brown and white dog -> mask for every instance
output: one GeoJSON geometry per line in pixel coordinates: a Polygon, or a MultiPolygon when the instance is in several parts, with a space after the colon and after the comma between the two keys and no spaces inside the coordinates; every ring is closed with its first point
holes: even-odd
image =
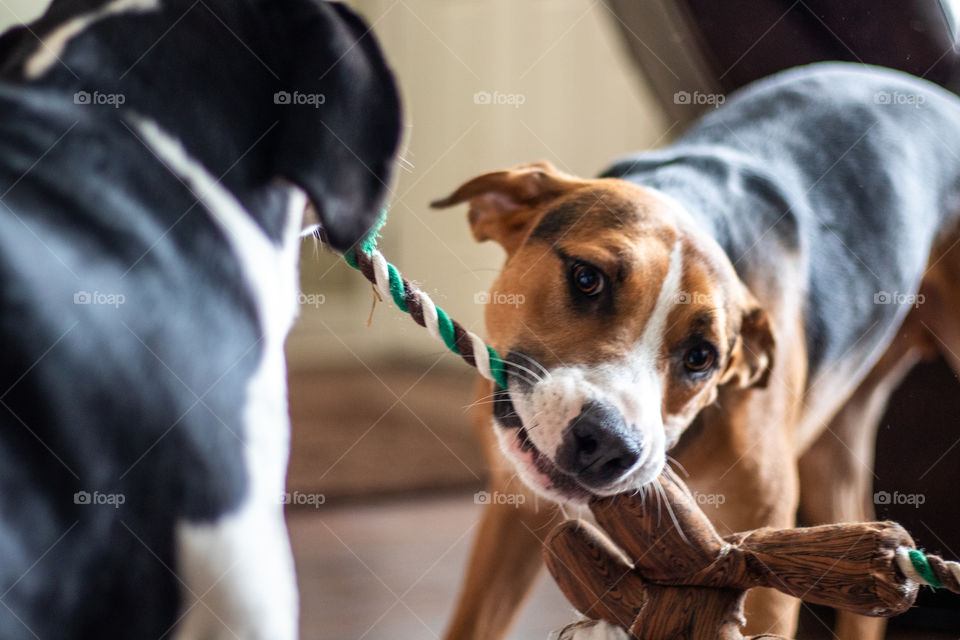
{"type": "MultiPolygon", "coordinates": [[[[960,276],[960,155],[960,100],[937,87],[901,73],[862,65],[826,64],[789,71],[746,88],[667,149],[625,158],[597,179],[578,179],[541,163],[479,175],[434,206],[468,202],[473,236],[501,244],[508,257],[492,291],[486,313],[488,340],[508,360],[509,389],[496,391],[481,379],[477,394],[475,418],[489,446],[494,469],[491,492],[534,491],[557,504],[582,503],[592,496],[649,489],[671,455],[684,465],[691,488],[715,507],[706,510],[722,534],[768,525],[793,526],[798,510],[809,523],[869,519],[874,509],[870,499],[874,433],[890,392],[916,361],[940,350],[960,374],[960,296],[953,284],[960,276]]],[[[555,521],[556,507],[532,500],[488,505],[448,639],[501,638],[541,565],[540,542],[555,521]]],[[[791,635],[795,630],[798,601],[760,589],[747,598],[747,632],[791,635]]],[[[844,640],[882,636],[883,621],[839,613],[837,634],[844,640]]]]}

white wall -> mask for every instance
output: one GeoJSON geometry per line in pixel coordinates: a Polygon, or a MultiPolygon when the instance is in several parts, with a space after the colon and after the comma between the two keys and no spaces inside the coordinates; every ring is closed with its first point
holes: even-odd
{"type": "Polygon", "coordinates": [[[42,13],[45,8],[49,3],[45,0],[0,0],[0,31],[4,31],[9,27],[16,24],[32,21],[42,13]]]}

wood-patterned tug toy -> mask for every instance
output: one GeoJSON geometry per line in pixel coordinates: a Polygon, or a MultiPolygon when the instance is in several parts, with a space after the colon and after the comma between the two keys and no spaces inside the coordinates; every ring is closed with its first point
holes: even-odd
{"type": "MultiPolygon", "coordinates": [[[[624,494],[592,501],[590,507],[604,533],[585,523],[571,520],[558,526],[548,537],[544,553],[549,570],[571,603],[590,620],[566,627],[560,640],[573,640],[600,620],[626,630],[637,640],[741,640],[742,608],[747,589],[767,586],[807,601],[872,616],[893,616],[906,610],[914,601],[920,584],[960,592],[960,564],[918,551],[910,535],[897,523],[883,522],[832,525],[784,530],[762,529],[720,537],[681,480],[669,469],[660,478],[667,503],[654,508],[639,495],[624,494]],[[661,506],[672,514],[662,518],[661,506]]],[[[386,260],[376,246],[386,215],[385,210],[365,241],[343,257],[369,281],[381,298],[394,300],[395,304],[487,379],[503,389],[507,387],[506,362],[478,336],[462,327],[386,260]]],[[[765,634],[753,640],[777,638],[765,634]]]]}
{"type": "MultiPolygon", "coordinates": [[[[960,565],[917,551],[911,537],[902,526],[892,522],[841,524],[779,530],[766,528],[720,537],[682,481],[668,468],[659,478],[666,495],[663,511],[638,495],[625,494],[593,500],[589,506],[603,532],[581,520],[562,523],[547,538],[544,554],[548,568],[566,597],[588,620],[566,627],[559,636],[563,640],[592,636],[590,631],[600,620],[626,630],[637,640],[741,640],[745,591],[753,587],[769,587],[811,603],[822,604],[869,616],[892,617],[910,608],[922,583],[960,593],[960,565]]],[[[782,639],[778,636],[761,635],[752,639],[782,639]]]]}

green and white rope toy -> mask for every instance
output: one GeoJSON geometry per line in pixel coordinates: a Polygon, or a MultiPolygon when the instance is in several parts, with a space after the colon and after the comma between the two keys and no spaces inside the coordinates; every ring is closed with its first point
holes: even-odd
{"type": "Polygon", "coordinates": [[[929,586],[935,589],[944,588],[955,593],[960,593],[960,563],[953,561],[946,561],[939,557],[931,554],[929,555],[920,550],[907,547],[897,547],[896,552],[896,560],[897,566],[904,576],[917,584],[929,586]]]}
{"type": "Polygon", "coordinates": [[[449,350],[458,355],[485,378],[492,381],[501,388],[506,388],[507,384],[504,362],[494,349],[486,344],[480,337],[464,328],[433,302],[427,294],[402,277],[396,267],[388,263],[376,246],[380,230],[387,220],[385,210],[365,241],[359,247],[344,254],[344,258],[349,265],[358,270],[372,283],[381,297],[392,299],[397,307],[411,316],[418,325],[424,326],[433,337],[443,342],[449,350]]]}
{"type": "MultiPolygon", "coordinates": [[[[398,269],[387,261],[377,247],[380,231],[386,220],[386,210],[365,241],[357,248],[344,253],[344,258],[350,266],[360,271],[384,299],[389,298],[435,338],[442,341],[450,351],[458,355],[484,377],[503,389],[507,387],[505,365],[498,353],[478,336],[464,328],[433,302],[427,294],[402,277],[398,269]]],[[[960,593],[960,563],[949,561],[911,547],[899,547],[896,551],[896,565],[906,578],[918,584],[960,593]]]]}

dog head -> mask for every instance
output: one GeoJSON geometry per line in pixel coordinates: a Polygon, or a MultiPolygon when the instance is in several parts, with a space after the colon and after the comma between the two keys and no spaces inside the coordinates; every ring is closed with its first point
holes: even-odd
{"type": "Polygon", "coordinates": [[[185,0],[56,0],[42,17],[28,27],[15,28],[0,37],[0,78],[40,89],[49,109],[62,100],[78,118],[112,119],[114,128],[124,135],[136,119],[151,120],[185,147],[207,170],[242,201],[270,235],[278,237],[284,224],[273,207],[270,186],[279,177],[305,190],[322,233],[333,247],[343,251],[365,236],[378,217],[400,137],[401,114],[396,84],[368,25],[344,5],[313,0],[210,0],[198,3],[185,0]]]}
{"type": "Polygon", "coordinates": [[[667,453],[701,409],[715,400],[721,384],[745,388],[765,386],[772,365],[774,342],[769,320],[715,241],[701,230],[680,206],[663,194],[617,179],[581,180],[558,171],[545,162],[479,175],[432,205],[440,208],[468,201],[471,230],[476,240],[496,240],[508,255],[485,310],[488,337],[507,362],[509,389],[496,392],[493,411],[495,428],[503,450],[528,484],[553,498],[568,501],[638,489],[660,475],[667,453]]]}
{"type": "Polygon", "coordinates": [[[282,1],[261,0],[269,4],[279,21],[276,36],[294,42],[289,77],[283,81],[278,95],[291,102],[304,95],[322,96],[324,103],[316,107],[308,98],[304,104],[277,104],[282,126],[276,146],[275,172],[306,189],[323,235],[331,247],[343,251],[365,238],[376,221],[392,174],[393,160],[398,147],[401,129],[401,110],[397,86],[370,28],[347,7],[339,3],[319,3],[314,0],[297,0],[287,8],[282,1]]]}

